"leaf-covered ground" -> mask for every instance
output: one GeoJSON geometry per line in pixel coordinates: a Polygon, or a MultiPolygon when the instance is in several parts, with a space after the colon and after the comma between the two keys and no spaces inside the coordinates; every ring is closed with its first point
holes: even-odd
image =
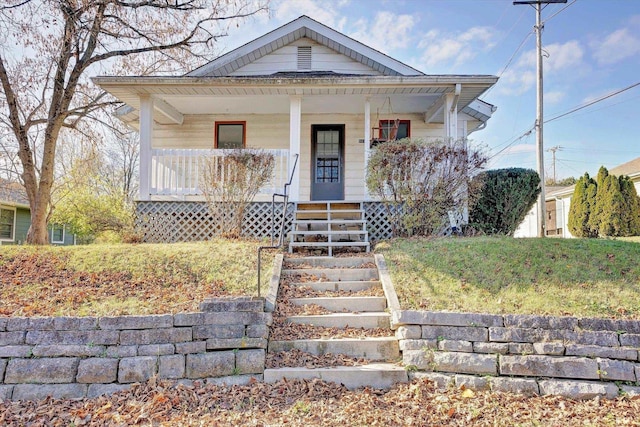
{"type": "Polygon", "coordinates": [[[428,380],[417,380],[409,384],[399,385],[386,392],[373,389],[350,391],[341,386],[317,380],[294,380],[268,384],[256,382],[246,386],[207,386],[201,385],[172,387],[170,383],[151,381],[147,384],[137,385],[130,391],[93,399],[73,400],[46,400],[39,402],[0,402],[0,425],[9,426],[236,426],[428,426],[640,426],[640,398],[621,397],[615,400],[574,401],[558,397],[528,397],[513,394],[463,389],[437,390],[428,380]]]}
{"type": "MultiPolygon", "coordinates": [[[[257,289],[256,256],[259,242],[222,241],[163,245],[95,245],[72,247],[1,247],[0,257],[0,316],[96,316],[138,314],[156,314],[197,311],[199,303],[208,297],[238,295],[255,295],[257,289]]],[[[263,256],[263,277],[267,277],[272,264],[272,253],[263,256]]]]}

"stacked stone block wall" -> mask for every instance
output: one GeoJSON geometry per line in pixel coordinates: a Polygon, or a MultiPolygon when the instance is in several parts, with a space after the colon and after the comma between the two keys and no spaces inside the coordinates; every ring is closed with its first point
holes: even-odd
{"type": "Polygon", "coordinates": [[[398,311],[393,313],[393,323],[403,356],[403,363],[417,376],[427,376],[442,386],[451,385],[535,394],[556,394],[577,398],[589,398],[597,396],[612,398],[622,393],[640,394],[640,321],[565,317],[408,311],[398,311]]]}
{"type": "Polygon", "coordinates": [[[100,317],[0,318],[0,399],[33,400],[51,396],[58,398],[72,398],[93,397],[129,388],[133,383],[143,382],[153,377],[176,380],[187,384],[195,380],[207,382],[233,384],[249,382],[252,377],[261,380],[264,370],[269,326],[273,315],[264,312],[264,300],[255,298],[209,300],[202,303],[200,312],[165,315],[100,317]]]}

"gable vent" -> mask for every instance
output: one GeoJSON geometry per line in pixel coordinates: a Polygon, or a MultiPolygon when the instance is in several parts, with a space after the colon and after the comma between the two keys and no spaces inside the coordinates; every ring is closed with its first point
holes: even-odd
{"type": "Polygon", "coordinates": [[[297,53],[297,70],[311,70],[311,46],[298,46],[297,53]]]}

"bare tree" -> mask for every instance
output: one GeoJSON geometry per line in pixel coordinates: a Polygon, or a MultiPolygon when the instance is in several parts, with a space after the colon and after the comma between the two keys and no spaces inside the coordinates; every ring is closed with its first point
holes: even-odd
{"type": "Polygon", "coordinates": [[[207,60],[211,58],[216,40],[225,34],[225,26],[266,9],[261,0],[5,0],[0,9],[0,61],[0,125],[10,129],[21,168],[20,177],[27,193],[31,209],[31,223],[26,242],[33,244],[48,244],[46,222],[50,207],[55,174],[57,144],[62,134],[69,131],[90,132],[86,119],[99,120],[101,109],[114,104],[113,100],[93,86],[88,79],[89,75],[103,72],[135,74],[185,71],[186,64],[194,59],[207,60]],[[167,70],[168,65],[183,69],[167,70]]]}

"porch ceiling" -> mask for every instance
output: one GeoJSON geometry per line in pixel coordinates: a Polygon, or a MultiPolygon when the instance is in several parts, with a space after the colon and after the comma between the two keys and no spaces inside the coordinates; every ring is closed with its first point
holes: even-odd
{"type": "MultiPolygon", "coordinates": [[[[372,77],[358,76],[354,77],[326,78],[203,78],[176,77],[172,78],[156,77],[96,77],[94,82],[124,103],[138,111],[140,104],[140,95],[147,94],[163,101],[182,115],[219,113],[246,114],[289,113],[289,96],[296,95],[303,98],[302,113],[363,113],[366,98],[370,99],[372,113],[377,111],[381,114],[392,113],[427,112],[444,94],[454,92],[456,83],[462,84],[457,110],[461,111],[497,81],[495,76],[446,76],[372,77]]],[[[128,120],[137,120],[137,111],[128,111],[123,118],[128,120]]],[[[440,112],[432,121],[442,121],[444,113],[440,112]]]]}

